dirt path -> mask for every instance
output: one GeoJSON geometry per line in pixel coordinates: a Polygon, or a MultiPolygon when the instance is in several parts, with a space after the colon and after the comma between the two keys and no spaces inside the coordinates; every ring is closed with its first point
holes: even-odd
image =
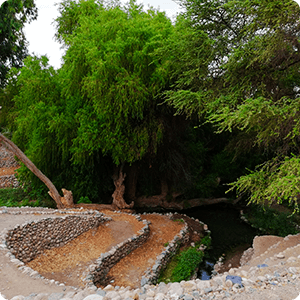
{"type": "Polygon", "coordinates": [[[62,247],[44,251],[44,253],[26,265],[29,267],[37,271],[43,276],[49,279],[53,279],[67,285],[79,287],[85,287],[82,281],[84,274],[88,273],[88,268],[103,253],[107,252],[114,246],[133,236],[135,234],[145,225],[140,222],[133,216],[125,214],[119,214],[115,213],[113,216],[113,220],[108,222],[103,225],[99,226],[97,230],[91,230],[81,235],[69,243],[62,247]]]}
{"type": "MultiPolygon", "coordinates": [[[[37,271],[46,278],[55,280],[65,284],[65,286],[58,286],[54,284],[48,285],[42,279],[29,277],[29,274],[23,274],[10,260],[6,254],[8,250],[0,250],[0,291],[5,297],[9,299],[17,295],[22,295],[27,296],[33,293],[56,293],[73,291],[73,286],[79,287],[83,287],[81,277],[84,277],[88,268],[101,254],[106,252],[116,245],[131,237],[144,227],[144,223],[137,220],[135,216],[108,211],[103,211],[107,216],[112,218],[113,220],[99,226],[99,228],[88,231],[63,247],[47,250],[42,254],[26,265],[37,271]]],[[[172,221],[167,216],[155,215],[147,215],[142,217],[151,222],[150,228],[151,234],[149,240],[141,247],[132,252],[129,256],[119,262],[113,269],[109,276],[113,276],[116,285],[138,287],[142,276],[146,269],[153,266],[157,257],[162,251],[165,245],[174,238],[175,235],[179,233],[184,223],[172,221]]],[[[12,229],[19,224],[42,219],[46,217],[56,217],[59,215],[53,209],[53,214],[38,214],[36,211],[42,208],[22,208],[23,211],[32,211],[32,214],[12,214],[20,208],[5,208],[10,214],[0,213],[0,234],[5,229],[12,229]]]]}
{"type": "Polygon", "coordinates": [[[155,262],[157,256],[161,253],[168,242],[174,239],[175,236],[179,234],[180,231],[183,227],[183,223],[170,220],[169,217],[160,215],[144,215],[142,218],[151,222],[150,227],[150,235],[147,241],[140,247],[133,251],[114,266],[108,274],[108,279],[113,280],[112,285],[127,286],[134,288],[140,287],[140,282],[142,277],[148,268],[152,268],[155,262]]]}

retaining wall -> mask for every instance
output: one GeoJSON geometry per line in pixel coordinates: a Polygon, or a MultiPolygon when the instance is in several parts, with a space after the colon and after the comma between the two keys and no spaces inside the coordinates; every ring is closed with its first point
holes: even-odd
{"type": "Polygon", "coordinates": [[[145,220],[142,221],[140,217],[136,215],[136,218],[144,223],[146,225],[138,232],[139,234],[132,237],[114,247],[108,252],[101,254],[100,258],[97,259],[97,263],[94,267],[90,272],[90,274],[86,277],[87,285],[92,286],[100,284],[101,285],[105,284],[107,274],[112,267],[123,258],[131,252],[142,245],[148,238],[150,233],[149,228],[148,222],[145,220]]]}
{"type": "Polygon", "coordinates": [[[110,220],[99,213],[94,215],[68,216],[53,218],[46,218],[39,221],[34,221],[17,226],[13,229],[8,231],[6,237],[6,244],[11,253],[18,259],[26,263],[31,261],[44,251],[44,250],[63,246],[83,233],[91,229],[96,228],[102,223],[108,220],[110,220]]]}

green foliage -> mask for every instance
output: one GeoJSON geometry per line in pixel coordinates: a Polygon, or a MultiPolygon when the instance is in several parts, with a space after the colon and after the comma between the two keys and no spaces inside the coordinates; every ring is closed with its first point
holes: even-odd
{"type": "Polygon", "coordinates": [[[23,60],[27,55],[27,44],[23,29],[25,23],[37,19],[37,10],[33,0],[7,0],[0,6],[0,42],[1,46],[0,57],[0,87],[4,87],[6,83],[5,77],[10,68],[13,67],[19,68],[23,65],[23,60]]]}
{"type": "MultiPolygon", "coordinates": [[[[238,194],[245,193],[249,196],[251,202],[260,203],[276,201],[281,202],[284,198],[293,203],[298,211],[298,200],[299,188],[298,184],[299,128],[299,94],[300,76],[298,71],[300,66],[299,51],[300,47],[298,34],[300,27],[299,19],[300,13],[299,6],[293,1],[226,1],[216,0],[206,1],[182,0],[181,4],[186,10],[178,20],[176,25],[187,24],[194,37],[191,41],[185,41],[186,56],[191,57],[190,64],[186,65],[185,60],[174,62],[174,66],[186,70],[174,78],[173,89],[165,93],[167,102],[176,108],[177,112],[191,117],[196,114],[201,117],[201,122],[212,123],[217,133],[229,132],[229,144],[225,151],[235,150],[235,157],[246,154],[251,160],[258,155],[260,163],[265,162],[250,174],[240,177],[232,186],[237,189],[238,194]],[[207,54],[201,64],[199,57],[193,55],[195,49],[204,49],[207,54]],[[189,76],[193,72],[198,74],[195,81],[189,76]],[[198,47],[186,47],[193,43],[198,47]]],[[[182,41],[174,42],[180,50],[182,41]]],[[[239,173],[244,173],[240,168],[239,173]]]]}
{"type": "Polygon", "coordinates": [[[83,197],[82,195],[77,203],[86,203],[91,204],[92,202],[87,196],[83,197]]]}
{"type": "Polygon", "coordinates": [[[186,250],[180,253],[178,257],[177,264],[172,273],[172,275],[170,279],[171,282],[179,282],[183,280],[189,280],[195,269],[200,263],[201,262],[204,255],[203,251],[198,251],[195,247],[191,247],[186,250]]]}
{"type": "MultiPolygon", "coordinates": [[[[75,161],[79,161],[85,156],[100,150],[105,154],[110,154],[117,165],[125,161],[131,163],[142,158],[148,153],[156,153],[158,145],[162,141],[163,125],[157,115],[157,105],[160,101],[158,94],[164,87],[166,83],[166,72],[161,63],[154,55],[154,50],[161,46],[172,30],[172,25],[170,21],[164,14],[150,9],[146,12],[142,12],[142,7],[132,2],[126,7],[118,6],[114,7],[97,5],[92,1],[85,1],[78,4],[82,8],[79,15],[74,16],[77,26],[61,36],[69,46],[68,50],[64,58],[65,63],[62,68],[66,78],[63,94],[70,99],[80,94],[82,103],[75,116],[75,120],[78,125],[78,130],[71,149],[75,161]]],[[[62,19],[58,19],[59,29],[65,31],[64,26],[68,26],[62,19]]],[[[66,14],[71,15],[70,7],[75,10],[77,6],[68,1],[69,5],[66,14]]]]}
{"type": "Polygon", "coordinates": [[[0,189],[0,206],[15,207],[29,206],[36,207],[53,207],[49,201],[45,199],[39,198],[40,199],[32,198],[32,197],[30,193],[22,188],[6,188],[4,189],[0,189]],[[37,200],[32,200],[32,199],[36,199],[37,200]]]}
{"type": "Polygon", "coordinates": [[[256,228],[258,228],[267,234],[285,237],[290,234],[297,234],[298,232],[294,225],[296,220],[295,217],[287,213],[279,212],[273,209],[267,208],[262,208],[256,205],[251,205],[249,211],[245,215],[246,219],[256,228]]]}
{"type": "Polygon", "coordinates": [[[210,235],[207,235],[201,239],[201,244],[202,244],[208,247],[208,249],[211,245],[211,239],[210,235]]]}

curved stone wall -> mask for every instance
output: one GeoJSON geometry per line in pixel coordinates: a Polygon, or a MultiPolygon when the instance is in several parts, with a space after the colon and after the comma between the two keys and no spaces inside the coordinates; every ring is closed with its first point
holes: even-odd
{"type": "Polygon", "coordinates": [[[44,250],[63,246],[83,233],[89,230],[97,227],[102,223],[111,219],[106,217],[102,214],[99,213],[94,215],[68,216],[53,218],[46,218],[39,221],[35,221],[23,224],[18,226],[13,229],[8,231],[6,237],[6,244],[11,253],[18,259],[26,263],[32,260],[42,253],[44,250]]]}

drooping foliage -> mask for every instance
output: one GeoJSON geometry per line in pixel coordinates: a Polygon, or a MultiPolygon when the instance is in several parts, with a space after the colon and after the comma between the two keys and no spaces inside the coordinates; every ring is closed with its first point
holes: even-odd
{"type": "MultiPolygon", "coordinates": [[[[57,19],[58,29],[58,37],[68,47],[62,67],[57,71],[48,65],[46,58],[28,58],[19,73],[12,69],[9,78],[11,84],[6,89],[19,90],[13,100],[15,109],[13,113],[16,120],[13,139],[45,174],[49,176],[58,189],[62,187],[72,190],[75,198],[86,197],[97,202],[106,193],[111,194],[113,190],[112,180],[113,166],[126,163],[129,168],[135,161],[148,160],[148,166],[156,155],[169,126],[172,126],[173,111],[165,105],[158,105],[163,103],[161,93],[169,83],[168,70],[163,60],[154,53],[161,46],[174,29],[171,23],[164,13],[150,9],[146,12],[133,2],[124,7],[116,4],[106,6],[92,1],[64,1],[60,7],[62,16],[57,19]]],[[[38,190],[38,182],[23,167],[19,173],[23,181],[31,182],[33,189],[38,190]]]]}
{"type": "Polygon", "coordinates": [[[24,24],[37,18],[37,10],[33,0],[8,0],[3,2],[0,8],[0,82],[0,87],[4,87],[6,82],[5,77],[9,69],[12,67],[20,68],[23,64],[23,60],[27,55],[27,42],[23,30],[24,24]]]}
{"type": "MultiPolygon", "coordinates": [[[[261,203],[288,200],[297,207],[299,188],[298,158],[299,154],[299,97],[298,93],[300,84],[299,69],[300,62],[299,45],[300,24],[299,20],[300,12],[299,6],[293,1],[221,1],[217,0],[203,1],[184,0],[180,2],[186,10],[184,16],[196,34],[200,33],[199,42],[204,32],[211,41],[211,60],[207,69],[207,76],[200,80],[200,85],[193,85],[195,90],[193,98],[185,96],[191,93],[191,88],[182,87],[182,81],[190,84],[190,76],[181,75],[174,86],[175,90],[169,92],[167,101],[176,108],[179,113],[189,114],[196,112],[207,121],[213,123],[218,133],[227,131],[231,133],[231,148],[235,148],[237,154],[248,155],[249,159],[259,152],[261,162],[266,161],[251,173],[240,178],[233,186],[237,188],[239,192],[247,193],[251,201],[261,203]],[[210,100],[205,96],[209,94],[210,100]]],[[[199,70],[199,65],[196,61],[189,66],[190,72],[199,70]]]]}

